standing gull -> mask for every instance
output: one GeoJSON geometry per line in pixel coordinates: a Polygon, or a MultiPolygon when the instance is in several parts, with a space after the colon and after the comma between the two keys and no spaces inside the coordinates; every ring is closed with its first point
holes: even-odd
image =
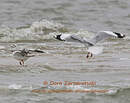
{"type": "Polygon", "coordinates": [[[36,53],[46,53],[44,51],[38,50],[34,50],[22,49],[23,50],[14,51],[13,54],[14,58],[19,61],[20,66],[21,65],[24,65],[24,62],[31,57],[32,57],[36,56],[31,54],[36,53]]]}
{"type": "Polygon", "coordinates": [[[84,44],[88,49],[88,52],[86,57],[88,58],[93,56],[97,50],[92,51],[94,50],[93,49],[89,47],[94,47],[96,44],[97,43],[103,40],[110,38],[110,37],[123,38],[125,37],[125,35],[120,33],[109,31],[101,31],[97,33],[97,35],[92,38],[88,40],[87,38],[78,36],[79,35],[69,34],[62,34],[54,36],[54,38],[55,38],[62,41],[72,42],[76,42],[84,44]]]}

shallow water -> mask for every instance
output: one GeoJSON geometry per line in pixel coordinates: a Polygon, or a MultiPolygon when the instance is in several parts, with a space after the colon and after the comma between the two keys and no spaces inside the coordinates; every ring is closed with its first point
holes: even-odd
{"type": "Polygon", "coordinates": [[[22,102],[41,103],[45,102],[48,103],[87,103],[85,102],[94,103],[127,103],[130,101],[129,97],[130,91],[130,66],[129,43],[130,39],[129,35],[130,29],[130,1],[126,0],[106,0],[108,1],[100,0],[46,0],[32,0],[28,1],[16,0],[1,0],[0,3],[0,70],[0,102],[5,103],[24,103],[22,102]],[[102,43],[96,45],[105,47],[103,53],[92,58],[87,60],[86,57],[86,48],[80,44],[66,43],[58,41],[53,38],[54,35],[62,33],[67,33],[78,34],[82,36],[91,37],[100,30],[108,30],[120,32],[126,35],[126,39],[109,39],[102,43]],[[45,54],[40,54],[35,56],[31,58],[25,62],[25,66],[20,66],[18,62],[12,56],[12,52],[9,50],[21,49],[23,48],[40,49],[46,52],[45,54]],[[80,90],[85,90],[87,89],[92,90],[94,89],[99,90],[104,89],[109,91],[105,93],[74,93],[76,92],[68,93],[35,93],[31,90],[39,90],[44,89],[41,87],[45,87],[45,89],[62,89],[66,90],[67,88],[73,90],[77,89],[80,90]],[[93,86],[78,86],[74,85],[69,86],[59,85],[46,85],[48,86],[42,85],[44,81],[50,82],[51,81],[59,82],[70,81],[70,82],[77,81],[95,81],[97,85],[93,86]],[[11,45],[17,44],[16,48],[11,45]]]}

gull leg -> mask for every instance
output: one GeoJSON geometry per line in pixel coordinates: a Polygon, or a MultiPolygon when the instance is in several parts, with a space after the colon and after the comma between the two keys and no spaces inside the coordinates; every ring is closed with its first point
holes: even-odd
{"type": "Polygon", "coordinates": [[[24,60],[21,60],[23,67],[24,65],[24,60]]]}
{"type": "Polygon", "coordinates": [[[89,51],[86,57],[88,59],[90,55],[90,53],[89,51]]]}
{"type": "Polygon", "coordinates": [[[86,58],[88,59],[89,58],[89,54],[87,54],[86,58]]]}
{"type": "Polygon", "coordinates": [[[19,64],[22,65],[22,62],[20,61],[19,60],[19,64]]]}
{"type": "Polygon", "coordinates": [[[93,56],[92,52],[90,57],[92,58],[93,56]]]}

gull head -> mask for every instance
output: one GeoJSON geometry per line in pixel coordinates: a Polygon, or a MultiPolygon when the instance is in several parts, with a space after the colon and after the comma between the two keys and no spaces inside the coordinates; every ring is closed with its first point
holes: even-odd
{"type": "Polygon", "coordinates": [[[58,35],[55,35],[54,38],[59,40],[63,41],[61,38],[61,36],[62,34],[58,35]]]}
{"type": "Polygon", "coordinates": [[[117,35],[118,38],[124,38],[125,36],[125,35],[120,33],[114,32],[113,33],[117,35]]]}
{"type": "Polygon", "coordinates": [[[21,50],[21,53],[25,55],[26,53],[26,55],[30,54],[29,50],[24,48],[24,49],[21,50]]]}

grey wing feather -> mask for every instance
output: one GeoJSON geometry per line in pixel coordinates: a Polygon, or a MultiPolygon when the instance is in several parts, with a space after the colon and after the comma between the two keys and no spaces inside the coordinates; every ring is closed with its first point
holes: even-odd
{"type": "Polygon", "coordinates": [[[83,38],[80,37],[76,35],[71,35],[71,39],[76,42],[83,43],[83,38]]]}
{"type": "Polygon", "coordinates": [[[89,40],[94,44],[96,44],[96,43],[106,39],[110,37],[112,37],[112,35],[108,35],[107,33],[103,32],[99,32],[96,36],[89,40]]]}
{"type": "Polygon", "coordinates": [[[94,44],[90,42],[85,38],[80,37],[76,35],[72,35],[71,38],[72,39],[76,42],[82,43],[87,46],[93,46],[94,44]]]}

